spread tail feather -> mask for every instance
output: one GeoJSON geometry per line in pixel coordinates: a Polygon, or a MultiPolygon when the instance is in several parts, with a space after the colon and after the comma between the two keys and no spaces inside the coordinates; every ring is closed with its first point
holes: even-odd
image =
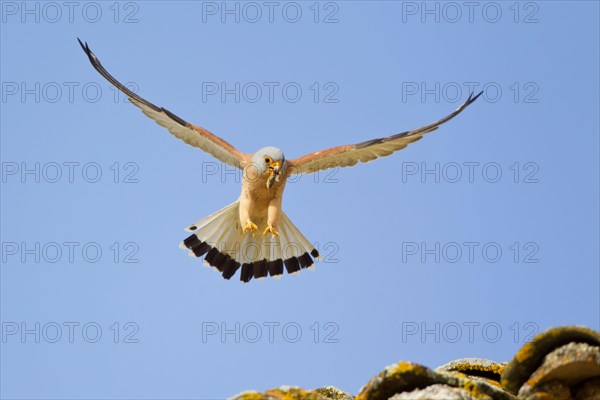
{"type": "Polygon", "coordinates": [[[240,280],[244,282],[250,281],[253,277],[259,279],[267,276],[280,277],[285,269],[290,274],[297,274],[301,269],[308,268],[314,265],[312,257],[319,258],[319,253],[282,211],[278,228],[279,236],[273,237],[269,233],[266,237],[261,234],[260,227],[266,227],[266,219],[253,221],[259,226],[259,232],[253,234],[244,232],[239,223],[239,200],[187,227],[185,231],[194,233],[179,244],[181,248],[189,250],[188,255],[198,257],[204,256],[204,262],[219,271],[225,279],[230,279],[241,267],[240,280]]]}

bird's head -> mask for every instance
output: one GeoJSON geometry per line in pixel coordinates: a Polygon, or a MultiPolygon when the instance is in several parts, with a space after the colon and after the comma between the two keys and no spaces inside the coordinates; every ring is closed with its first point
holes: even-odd
{"type": "Polygon", "coordinates": [[[263,175],[268,177],[266,183],[267,188],[270,189],[274,183],[279,181],[279,176],[284,172],[286,165],[285,157],[282,151],[275,147],[270,146],[258,150],[253,156],[252,161],[259,175],[263,175]]]}

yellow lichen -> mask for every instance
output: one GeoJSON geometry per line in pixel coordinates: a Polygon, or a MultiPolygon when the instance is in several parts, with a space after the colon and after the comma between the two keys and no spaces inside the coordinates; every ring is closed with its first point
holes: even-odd
{"type": "Polygon", "coordinates": [[[235,397],[235,400],[262,400],[266,397],[262,394],[257,392],[245,392],[235,397]]]}
{"type": "Polygon", "coordinates": [[[528,359],[533,355],[535,350],[535,346],[531,343],[527,343],[517,352],[516,356],[517,362],[522,363],[528,359]]]}
{"type": "Polygon", "coordinates": [[[417,364],[406,362],[403,361],[391,366],[386,369],[386,372],[390,375],[395,374],[393,375],[398,374],[410,371],[414,371],[416,367],[421,367],[417,364]]]}

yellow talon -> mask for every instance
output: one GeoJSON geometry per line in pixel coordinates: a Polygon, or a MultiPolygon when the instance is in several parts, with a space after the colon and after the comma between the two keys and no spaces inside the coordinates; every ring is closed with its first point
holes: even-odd
{"type": "Polygon", "coordinates": [[[279,237],[279,234],[275,226],[270,224],[269,224],[263,233],[263,237],[267,235],[267,233],[271,233],[273,238],[275,236],[279,237]]]}
{"type": "Polygon", "coordinates": [[[244,233],[247,233],[248,231],[252,232],[253,237],[254,236],[254,232],[258,229],[256,224],[255,224],[249,219],[247,219],[246,224],[246,225],[243,230],[244,233]]]}

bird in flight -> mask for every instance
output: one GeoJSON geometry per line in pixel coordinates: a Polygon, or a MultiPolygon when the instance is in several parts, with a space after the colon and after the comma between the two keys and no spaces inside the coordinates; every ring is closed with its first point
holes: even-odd
{"type": "Polygon", "coordinates": [[[192,234],[179,244],[192,256],[204,258],[205,263],[219,271],[225,279],[230,279],[241,267],[240,280],[244,282],[268,276],[280,277],[285,269],[289,274],[296,274],[302,269],[312,267],[319,253],[292,222],[282,210],[282,199],[287,178],[293,174],[307,174],[332,168],[353,166],[361,162],[368,162],[391,154],[422,138],[424,134],[431,132],[460,113],[480,96],[481,92],[474,97],[472,92],[466,102],[444,118],[420,128],[355,144],[340,146],[308,154],[297,159],[286,159],[282,150],[272,146],[261,148],[253,154],[242,153],[229,143],[201,127],[188,122],[164,108],[157,106],[134,93],[107,72],[87,44],[78,39],[79,43],[95,69],[114,86],[127,95],[128,99],[144,113],[179,139],[208,153],[220,161],[243,170],[241,193],[239,199],[220,210],[188,226],[185,230],[192,234]]]}

